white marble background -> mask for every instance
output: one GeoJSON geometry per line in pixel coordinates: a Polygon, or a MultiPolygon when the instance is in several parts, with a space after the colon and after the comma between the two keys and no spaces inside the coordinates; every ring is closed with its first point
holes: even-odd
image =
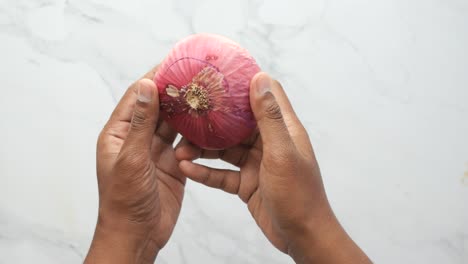
{"type": "MultiPolygon", "coordinates": [[[[0,111],[2,118],[0,136],[0,263],[81,263],[91,240],[97,209],[97,189],[95,175],[95,142],[99,132],[118,99],[129,84],[164,57],[175,42],[186,35],[197,32],[210,32],[223,34],[241,43],[257,58],[262,68],[283,82],[314,143],[332,205],[345,227],[376,263],[468,263],[468,1],[460,0],[240,0],[186,0],[0,0],[0,111]]],[[[158,257],[157,263],[293,263],[288,257],[276,251],[265,239],[238,198],[189,182],[182,212],[173,237],[158,257]]]]}

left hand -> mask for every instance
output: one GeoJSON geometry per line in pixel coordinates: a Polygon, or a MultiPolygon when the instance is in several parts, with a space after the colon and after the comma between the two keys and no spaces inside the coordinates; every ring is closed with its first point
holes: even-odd
{"type": "Polygon", "coordinates": [[[181,161],[179,166],[184,175],[195,181],[239,196],[247,205],[249,211],[264,234],[275,247],[288,254],[298,263],[370,263],[369,259],[347,234],[336,218],[327,199],[318,164],[307,132],[294,111],[284,90],[279,82],[272,80],[266,73],[259,73],[251,80],[250,101],[253,113],[257,122],[258,132],[237,146],[222,150],[204,150],[183,139],[177,147],[176,158],[181,161]],[[211,168],[191,161],[198,158],[221,159],[239,168],[239,170],[231,170],[211,168]]]}
{"type": "Polygon", "coordinates": [[[167,243],[174,228],[180,211],[184,190],[185,180],[178,168],[172,144],[178,134],[164,122],[159,119],[159,101],[157,88],[152,80],[156,69],[154,69],[130,87],[119,103],[99,136],[97,147],[97,171],[99,190],[99,216],[92,244],[85,263],[153,263],[159,250],[167,243]]]}

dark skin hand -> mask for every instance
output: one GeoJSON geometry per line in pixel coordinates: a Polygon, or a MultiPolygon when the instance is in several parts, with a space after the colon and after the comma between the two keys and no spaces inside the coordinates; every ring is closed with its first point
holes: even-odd
{"type": "Polygon", "coordinates": [[[180,210],[184,191],[185,179],[178,167],[173,147],[173,143],[177,134],[166,123],[159,120],[159,101],[157,89],[152,79],[157,69],[153,69],[128,89],[100,134],[97,146],[97,171],[99,190],[99,215],[94,237],[90,250],[84,263],[153,263],[159,250],[167,243],[176,223],[180,210]]]}
{"type": "Polygon", "coordinates": [[[239,196],[242,201],[246,203],[251,214],[265,235],[276,248],[292,256],[297,263],[371,263],[367,257],[344,231],[333,213],[326,196],[318,165],[307,133],[294,111],[281,85],[264,73],[256,74],[252,82],[250,92],[251,105],[258,125],[258,132],[242,144],[231,148],[218,151],[200,149],[184,139],[179,144],[176,150],[176,158],[180,160],[179,167],[188,178],[204,184],[239,196]],[[238,171],[211,168],[190,162],[196,158],[221,159],[238,167],[238,171]]]}
{"type": "Polygon", "coordinates": [[[185,177],[239,196],[242,201],[246,203],[251,214],[262,231],[275,247],[288,254],[298,263],[371,263],[369,259],[347,234],[337,220],[327,199],[315,155],[307,133],[294,111],[281,85],[264,73],[257,74],[251,82],[250,97],[252,109],[258,125],[257,131],[248,139],[240,145],[224,150],[202,150],[183,138],[174,151],[173,144],[177,133],[159,118],[159,101],[157,89],[152,79],[157,67],[130,87],[119,103],[99,137],[97,149],[97,170],[99,190],[99,215],[92,244],[85,260],[85,264],[96,263],[138,264],[154,263],[158,253],[168,241],[177,221],[184,193],[185,177]],[[221,159],[238,167],[237,171],[210,168],[191,162],[197,158],[221,159]]]}

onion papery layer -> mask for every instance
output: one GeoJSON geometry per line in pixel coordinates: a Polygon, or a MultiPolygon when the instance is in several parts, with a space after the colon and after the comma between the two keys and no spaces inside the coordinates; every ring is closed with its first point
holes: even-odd
{"type": "Polygon", "coordinates": [[[154,78],[160,94],[161,115],[172,127],[194,144],[206,149],[224,149],[238,144],[251,134],[256,125],[250,106],[249,97],[249,88],[252,77],[260,70],[254,59],[249,55],[247,51],[231,40],[220,36],[208,34],[200,34],[191,36],[178,43],[163,62],[154,78]]]}

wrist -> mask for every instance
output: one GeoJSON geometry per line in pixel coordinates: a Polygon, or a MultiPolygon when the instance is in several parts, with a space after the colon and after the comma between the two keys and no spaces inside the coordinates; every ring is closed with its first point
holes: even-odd
{"type": "Polygon", "coordinates": [[[338,240],[342,235],[342,229],[332,212],[328,213],[316,218],[306,219],[300,224],[296,232],[289,234],[288,254],[294,259],[296,263],[310,263],[311,261],[316,259],[318,254],[328,250],[329,246],[333,240],[338,240]]]}
{"type": "Polygon", "coordinates": [[[121,263],[142,264],[153,263],[159,251],[159,249],[155,242],[151,239],[151,232],[146,228],[136,225],[111,222],[104,222],[100,216],[99,218],[92,242],[87,256],[85,260],[85,264],[92,264],[96,263],[103,264],[111,263],[116,264],[121,263]]]}
{"type": "Polygon", "coordinates": [[[294,260],[297,264],[316,263],[371,263],[362,250],[356,245],[343,228],[334,215],[331,210],[330,213],[320,219],[311,220],[304,226],[302,234],[297,234],[291,241],[288,248],[288,253],[294,260]]]}

